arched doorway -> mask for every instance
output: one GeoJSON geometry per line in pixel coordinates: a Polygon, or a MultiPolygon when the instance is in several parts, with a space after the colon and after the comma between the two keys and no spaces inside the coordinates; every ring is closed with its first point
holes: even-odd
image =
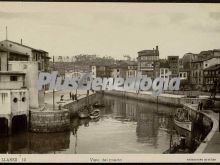
{"type": "Polygon", "coordinates": [[[7,135],[8,133],[8,120],[5,118],[1,118],[0,116],[0,135],[7,135]]]}
{"type": "Polygon", "coordinates": [[[17,115],[19,116],[14,116],[12,119],[12,133],[20,132],[26,130],[27,130],[27,116],[25,115],[17,115]]]}

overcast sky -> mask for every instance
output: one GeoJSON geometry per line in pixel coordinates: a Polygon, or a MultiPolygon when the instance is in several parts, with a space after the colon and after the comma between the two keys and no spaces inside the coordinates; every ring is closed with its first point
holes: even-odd
{"type": "Polygon", "coordinates": [[[181,56],[188,52],[198,53],[203,50],[216,49],[220,49],[220,4],[163,4],[119,3],[30,3],[18,2],[14,3],[0,2],[0,40],[5,40],[5,27],[8,26],[8,39],[19,43],[21,38],[23,39],[23,44],[48,51],[51,56],[70,56],[80,54],[96,54],[99,56],[107,55],[116,58],[120,58],[127,54],[133,58],[137,58],[137,52],[146,49],[152,49],[158,45],[160,53],[160,58],[164,58],[170,55],[177,55],[181,56]]]}

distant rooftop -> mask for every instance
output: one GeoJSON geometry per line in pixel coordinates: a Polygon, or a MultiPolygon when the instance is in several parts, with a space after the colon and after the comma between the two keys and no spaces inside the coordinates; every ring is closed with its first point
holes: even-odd
{"type": "Polygon", "coordinates": [[[157,45],[155,50],[154,48],[151,50],[142,50],[138,52],[138,56],[153,56],[151,55],[159,56],[159,52],[158,47],[157,45]]]}

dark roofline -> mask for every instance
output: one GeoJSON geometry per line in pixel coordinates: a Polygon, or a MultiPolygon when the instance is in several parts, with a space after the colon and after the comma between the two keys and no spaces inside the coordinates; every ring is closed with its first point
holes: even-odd
{"type": "Polygon", "coordinates": [[[33,49],[33,51],[43,52],[44,53],[49,53],[45,51],[40,49],[33,49]]]}
{"type": "Polygon", "coordinates": [[[0,71],[0,75],[25,75],[27,73],[15,71],[0,71]]]}
{"type": "Polygon", "coordinates": [[[18,43],[10,40],[2,40],[4,41],[13,43],[18,45],[21,46],[31,49],[35,51],[38,51],[48,53],[48,52],[38,49],[33,48],[29,46],[18,43]]]}

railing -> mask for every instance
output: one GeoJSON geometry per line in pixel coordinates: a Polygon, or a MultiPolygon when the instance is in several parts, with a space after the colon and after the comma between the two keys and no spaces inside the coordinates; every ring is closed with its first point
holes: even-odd
{"type": "Polygon", "coordinates": [[[209,96],[211,94],[209,92],[199,91],[179,91],[181,90],[175,91],[165,91],[164,89],[163,93],[168,94],[184,95],[189,96],[194,96],[205,95],[209,96]]]}

